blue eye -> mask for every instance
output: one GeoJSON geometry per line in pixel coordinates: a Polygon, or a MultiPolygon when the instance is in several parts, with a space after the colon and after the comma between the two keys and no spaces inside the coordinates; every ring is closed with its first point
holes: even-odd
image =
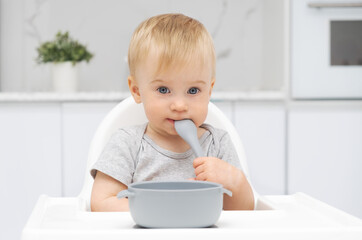
{"type": "Polygon", "coordinates": [[[199,88],[193,87],[189,89],[188,92],[190,94],[196,94],[201,90],[197,89],[199,88]]]}
{"type": "Polygon", "coordinates": [[[166,87],[160,87],[156,90],[162,94],[170,93],[170,90],[166,87]]]}

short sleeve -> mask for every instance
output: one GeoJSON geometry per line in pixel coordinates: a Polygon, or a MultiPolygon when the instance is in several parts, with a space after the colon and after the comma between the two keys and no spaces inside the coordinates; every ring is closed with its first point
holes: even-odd
{"type": "Polygon", "coordinates": [[[98,160],[93,166],[90,173],[94,179],[97,171],[100,171],[128,186],[132,181],[133,176],[135,169],[135,162],[136,158],[135,149],[135,142],[131,140],[135,138],[131,133],[123,129],[119,129],[112,135],[109,141],[106,145],[98,160]]]}
{"type": "Polygon", "coordinates": [[[229,163],[239,169],[242,170],[241,164],[234,146],[228,133],[226,132],[224,132],[220,139],[220,146],[219,150],[218,157],[219,158],[229,163]]]}

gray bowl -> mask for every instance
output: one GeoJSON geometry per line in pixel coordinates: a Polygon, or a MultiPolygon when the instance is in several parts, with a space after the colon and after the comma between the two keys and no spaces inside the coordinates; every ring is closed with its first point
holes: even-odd
{"type": "Polygon", "coordinates": [[[223,193],[233,196],[231,192],[223,188],[220,184],[202,181],[180,181],[164,182],[148,181],[130,184],[127,189],[118,193],[117,198],[128,197],[131,215],[134,221],[139,225],[143,227],[154,228],[184,228],[207,227],[214,225],[219,218],[223,207],[223,193]]]}

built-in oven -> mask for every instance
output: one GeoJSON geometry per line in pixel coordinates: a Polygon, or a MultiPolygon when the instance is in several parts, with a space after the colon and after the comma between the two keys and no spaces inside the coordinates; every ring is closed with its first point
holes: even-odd
{"type": "Polygon", "coordinates": [[[323,1],[301,0],[291,0],[291,94],[294,99],[362,99],[362,1],[339,1],[327,0],[323,1]]]}

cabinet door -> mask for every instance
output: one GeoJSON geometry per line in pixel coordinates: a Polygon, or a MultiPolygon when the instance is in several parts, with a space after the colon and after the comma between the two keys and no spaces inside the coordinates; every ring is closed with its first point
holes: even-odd
{"type": "Polygon", "coordinates": [[[270,104],[246,103],[240,103],[235,103],[235,125],[243,142],[250,174],[252,184],[257,192],[262,195],[269,194],[285,194],[285,111],[282,103],[270,104]]]}
{"type": "Polygon", "coordinates": [[[109,111],[117,104],[116,102],[106,103],[98,103],[88,102],[86,103],[64,103],[62,106],[63,119],[62,117],[63,127],[63,137],[62,141],[64,158],[63,157],[64,165],[64,196],[69,197],[78,195],[82,189],[85,173],[86,175],[86,164],[91,141],[99,124],[109,111]]]}
{"type": "Polygon", "coordinates": [[[313,106],[314,107],[295,108],[291,110],[289,118],[289,154],[288,158],[289,162],[289,178],[288,193],[304,192],[318,199],[359,217],[362,218],[362,192],[361,188],[362,178],[362,106],[321,107],[313,106]]]}
{"type": "Polygon", "coordinates": [[[61,174],[62,168],[61,164],[60,129],[60,108],[58,104],[22,104],[0,104],[0,164],[1,168],[0,181],[0,239],[4,239],[11,240],[20,239],[22,229],[35,205],[37,200],[41,194],[45,194],[55,197],[61,197],[61,174]]]}

